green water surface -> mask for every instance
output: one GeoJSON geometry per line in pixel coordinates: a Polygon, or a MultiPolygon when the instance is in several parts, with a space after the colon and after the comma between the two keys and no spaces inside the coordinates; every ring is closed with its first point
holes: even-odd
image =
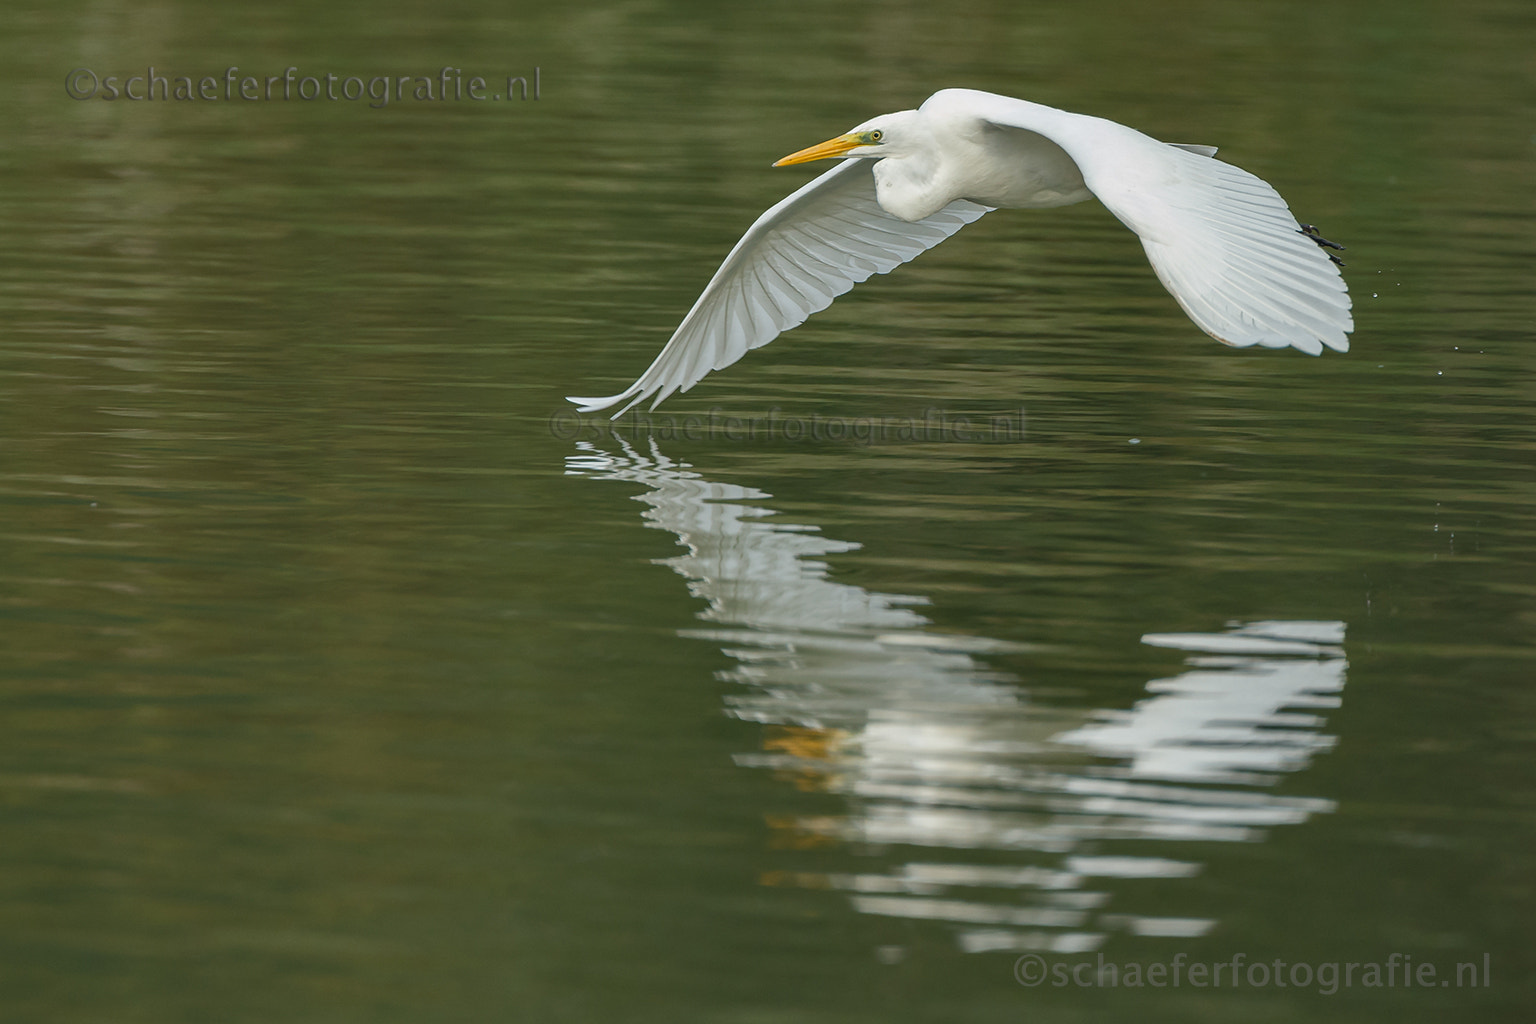
{"type": "Polygon", "coordinates": [[[1527,2],[927,4],[206,4],[10,4],[0,46],[0,1019],[32,1022],[843,1021],[1517,1021],[1536,1004],[1536,278],[1536,13],[1527,2]],[[561,396],[618,392],[644,368],[751,219],[808,177],[771,161],[946,86],[977,87],[1115,119],[1171,141],[1208,144],[1276,185],[1301,217],[1343,244],[1358,328],[1348,355],[1225,349],[1196,330],[1156,282],[1135,239],[1098,205],[997,213],[639,421],[574,416],[561,396]],[[224,98],[225,80],[284,78],[414,79],[390,101],[224,98]],[[167,78],[155,99],[71,99],[65,83],[145,75],[167,78]],[[527,99],[414,99],[481,77],[490,96],[524,78],[527,99]],[[175,99],[176,78],[212,79],[215,99],[175,99]],[[1101,961],[1117,966],[1114,987],[1070,981],[1101,961]]]}

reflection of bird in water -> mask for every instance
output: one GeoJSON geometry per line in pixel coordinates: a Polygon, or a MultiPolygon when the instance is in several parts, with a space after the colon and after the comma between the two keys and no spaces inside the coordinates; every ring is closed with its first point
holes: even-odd
{"type": "Polygon", "coordinates": [[[918,610],[925,598],[870,590],[834,579],[824,559],[859,547],[822,534],[814,525],[779,522],[755,488],[715,481],[664,456],[653,441],[648,455],[621,441],[622,454],[608,454],[583,441],[568,462],[569,474],[643,484],[646,524],[673,534],[686,551],[663,560],[707,606],[684,635],[718,643],[736,664],[720,676],[738,687],[724,698],[730,715],[763,727],[758,751],[737,755],[738,765],[768,770],[799,791],[837,795],[843,804],[764,814],[773,846],[785,859],[761,876],[762,884],[843,891],[863,914],[946,923],[964,949],[1086,951],[1118,931],[1170,937],[1202,935],[1216,923],[1193,906],[1184,914],[1136,914],[1110,890],[1195,875],[1203,866],[1183,853],[1192,844],[1249,842],[1333,808],[1329,800],[1267,792],[1283,774],[1304,770],[1315,754],[1332,747],[1320,711],[1338,707],[1345,677],[1343,622],[1261,622],[1213,634],[1147,634],[1143,643],[1188,652],[1187,670],[1146,684],[1146,697],[1127,710],[1036,702],[1018,679],[987,662],[1025,648],[989,638],[940,632],[918,610]],[[839,871],[798,860],[821,852],[838,858],[839,871]]]}
{"type": "Polygon", "coordinates": [[[875,117],[845,134],[781,159],[776,166],[836,157],[846,159],[762,214],[737,244],[651,367],[626,391],[604,398],[570,398],[587,413],[629,400],[619,414],[653,394],[652,406],[791,329],[869,276],[891,271],[996,207],[1035,208],[1062,206],[1095,197],[1139,236],[1158,277],[1199,328],[1228,345],[1347,351],[1351,304],[1335,258],[1323,248],[1342,248],[1297,222],[1278,193],[1260,178],[1215,158],[1215,147],[1166,144],[1111,121],[975,90],[949,89],[936,93],[919,108],[875,117]]]}

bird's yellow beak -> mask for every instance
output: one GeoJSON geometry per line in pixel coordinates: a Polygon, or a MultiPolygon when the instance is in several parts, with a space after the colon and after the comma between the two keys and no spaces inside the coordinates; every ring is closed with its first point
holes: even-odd
{"type": "Polygon", "coordinates": [[[776,161],[773,166],[778,167],[843,156],[852,149],[869,144],[862,134],[846,134],[791,154],[776,161]]]}

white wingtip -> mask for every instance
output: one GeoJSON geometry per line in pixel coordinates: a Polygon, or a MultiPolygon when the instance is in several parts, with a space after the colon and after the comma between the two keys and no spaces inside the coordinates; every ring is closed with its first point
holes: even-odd
{"type": "Polygon", "coordinates": [[[629,402],[610,417],[616,420],[635,405],[644,400],[646,395],[637,385],[623,392],[613,396],[590,398],[567,396],[566,400],[577,405],[579,413],[589,413],[601,411],[634,396],[629,402]]]}

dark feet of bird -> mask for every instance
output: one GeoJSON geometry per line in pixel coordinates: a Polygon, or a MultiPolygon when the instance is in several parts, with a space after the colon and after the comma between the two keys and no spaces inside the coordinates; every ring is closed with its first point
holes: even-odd
{"type": "Polygon", "coordinates": [[[1321,236],[1315,226],[1310,224],[1301,224],[1299,232],[1311,239],[1324,249],[1325,253],[1332,262],[1341,267],[1346,265],[1340,258],[1327,250],[1331,249],[1343,251],[1345,246],[1335,243],[1321,236]]]}

